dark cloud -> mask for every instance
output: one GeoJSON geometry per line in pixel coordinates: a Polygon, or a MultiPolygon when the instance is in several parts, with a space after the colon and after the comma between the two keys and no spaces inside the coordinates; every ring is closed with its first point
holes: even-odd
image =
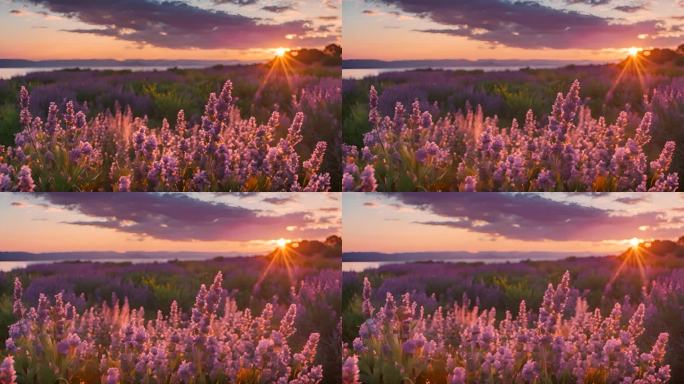
{"type": "Polygon", "coordinates": [[[282,13],[290,10],[294,10],[296,5],[292,4],[283,4],[281,5],[270,5],[264,6],[260,9],[270,12],[275,13],[282,13]]]}
{"type": "Polygon", "coordinates": [[[279,205],[284,205],[284,204],[292,202],[297,201],[297,199],[296,195],[281,195],[279,196],[273,196],[267,197],[262,199],[262,201],[270,204],[279,205]]]}
{"type": "MultiPolygon", "coordinates": [[[[217,10],[209,10],[178,1],[130,0],[95,0],[83,1],[61,0],[26,0],[31,3],[43,6],[50,11],[90,24],[93,28],[74,29],[69,32],[110,36],[122,40],[168,48],[231,49],[242,49],[265,46],[284,45],[291,42],[284,37],[288,34],[302,36],[309,30],[308,23],[304,20],[287,22],[280,24],[268,24],[263,20],[217,10]]],[[[248,4],[251,0],[235,0],[231,3],[248,4]]]]}
{"type": "Polygon", "coordinates": [[[337,10],[338,9],[340,8],[341,0],[324,0],[323,2],[328,8],[337,10]]]}
{"type": "Polygon", "coordinates": [[[566,0],[567,5],[568,4],[582,4],[594,6],[600,5],[604,5],[609,3],[613,0],[566,0]]]}
{"type": "Polygon", "coordinates": [[[16,9],[13,9],[8,13],[13,14],[20,15],[24,13],[20,10],[16,9]]]}
{"type": "Polygon", "coordinates": [[[627,13],[633,13],[646,9],[646,5],[621,5],[623,6],[618,6],[614,7],[615,10],[627,13]]]}
{"type": "Polygon", "coordinates": [[[640,195],[635,195],[619,197],[615,199],[615,201],[623,204],[630,205],[635,205],[640,203],[649,201],[650,197],[646,195],[642,194],[640,195]]]}
{"type": "MultiPolygon", "coordinates": [[[[479,193],[475,194],[427,193],[404,193],[391,196],[403,204],[413,206],[433,213],[443,219],[420,222],[420,224],[443,226],[466,229],[470,231],[484,234],[522,240],[552,240],[556,241],[577,240],[586,241],[619,240],[632,237],[639,233],[638,228],[643,225],[655,228],[668,222],[661,213],[652,212],[629,215],[620,212],[572,203],[555,201],[536,194],[479,193]]],[[[657,233],[671,236],[672,229],[657,233]]]]}
{"type": "Polygon", "coordinates": [[[259,1],[257,0],[213,0],[213,3],[218,5],[221,4],[225,4],[244,5],[250,5],[255,4],[259,1]]]}
{"type": "Polygon", "coordinates": [[[473,40],[522,48],[575,48],[592,49],[629,46],[637,44],[639,34],[655,35],[664,28],[656,21],[645,21],[630,23],[569,10],[555,8],[531,1],[483,0],[462,0],[458,1],[444,0],[427,1],[421,0],[376,0],[399,8],[404,12],[414,14],[440,24],[445,27],[421,30],[421,32],[444,34],[466,37],[473,40]]]}
{"type": "Polygon", "coordinates": [[[337,25],[331,24],[326,24],[324,25],[319,25],[319,26],[315,28],[315,31],[319,33],[331,33],[335,30],[336,26],[337,25]]]}
{"type": "Polygon", "coordinates": [[[339,216],[321,216],[317,221],[318,224],[333,224],[338,222],[339,218],[339,216]]]}
{"type": "Polygon", "coordinates": [[[69,193],[47,193],[35,195],[51,204],[84,214],[92,219],[67,223],[69,224],[110,228],[120,232],[166,240],[185,241],[245,241],[259,239],[268,239],[291,236],[292,232],[286,230],[286,226],[295,226],[302,230],[296,234],[306,238],[320,237],[329,234],[330,229],[306,229],[307,225],[316,223],[308,213],[291,213],[275,216],[264,216],[262,211],[223,203],[200,200],[185,194],[165,194],[143,193],[122,194],[116,193],[79,194],[69,193]]]}

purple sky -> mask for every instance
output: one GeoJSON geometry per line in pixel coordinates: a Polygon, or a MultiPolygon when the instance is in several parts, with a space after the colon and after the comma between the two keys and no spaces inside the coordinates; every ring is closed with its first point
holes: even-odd
{"type": "Polygon", "coordinates": [[[14,38],[0,42],[0,55],[5,58],[52,59],[131,58],[209,59],[249,60],[272,57],[275,48],[321,47],[332,42],[339,42],[341,31],[339,12],[340,0],[319,1],[315,0],[190,0],[184,1],[162,0],[0,0],[0,30],[5,35],[11,34],[14,38]]]}
{"type": "Polygon", "coordinates": [[[684,28],[684,2],[669,0],[528,0],[524,1],[500,0],[346,0],[343,7],[344,43],[347,58],[408,59],[454,59],[458,58],[477,59],[551,59],[614,60],[626,56],[628,47],[675,47],[683,42],[684,28]]]}

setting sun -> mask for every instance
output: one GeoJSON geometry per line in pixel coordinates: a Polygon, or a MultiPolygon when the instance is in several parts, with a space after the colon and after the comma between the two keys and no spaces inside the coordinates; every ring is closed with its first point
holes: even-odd
{"type": "Polygon", "coordinates": [[[628,53],[631,57],[636,57],[641,50],[640,48],[635,47],[631,47],[627,49],[628,53]]]}
{"type": "Polygon", "coordinates": [[[635,237],[634,237],[630,239],[629,242],[631,246],[631,247],[636,248],[641,244],[641,240],[635,237]]]}
{"type": "Polygon", "coordinates": [[[276,48],[274,52],[277,57],[283,57],[289,50],[289,49],[281,47],[277,48],[276,48]]]}
{"type": "Polygon", "coordinates": [[[276,240],[276,244],[280,249],[285,248],[290,241],[286,239],[282,238],[276,240]]]}

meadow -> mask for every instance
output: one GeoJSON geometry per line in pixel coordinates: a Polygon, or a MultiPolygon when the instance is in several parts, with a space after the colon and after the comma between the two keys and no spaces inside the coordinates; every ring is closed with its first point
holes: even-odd
{"type": "MultiPolygon", "coordinates": [[[[668,191],[677,189],[684,173],[684,140],[680,127],[684,111],[682,95],[684,70],[678,65],[637,65],[628,60],[620,64],[575,66],[553,69],[523,69],[519,71],[484,72],[480,71],[419,70],[387,73],[358,80],[343,79],[342,129],[343,133],[343,190],[422,191],[668,191]]],[[[649,60],[657,60],[655,52],[649,60]]]]}
{"type": "Polygon", "coordinates": [[[16,383],[81,382],[214,383],[218,382],[257,383],[287,382],[296,383],[334,382],[340,381],[340,262],[341,244],[339,238],[331,237],[325,242],[306,242],[298,247],[297,256],[291,251],[276,251],[266,256],[140,264],[122,263],[69,262],[36,265],[0,274],[0,337],[7,340],[0,349],[0,379],[14,384],[8,377],[16,376],[16,383]]]}
{"type": "Polygon", "coordinates": [[[0,190],[73,191],[304,191],[338,190],[341,181],[339,152],[340,142],[339,126],[341,105],[340,70],[338,65],[303,64],[281,58],[266,64],[222,66],[200,69],[177,69],[142,72],[74,69],[32,73],[0,82],[0,190]]]}
{"type": "Polygon", "coordinates": [[[423,262],[387,265],[361,272],[344,272],[342,285],[343,351],[343,383],[381,383],[400,382],[423,383],[617,383],[674,383],[684,381],[684,365],[680,357],[684,352],[684,328],[680,322],[684,313],[684,261],[681,244],[660,243],[650,249],[648,258],[639,257],[631,250],[620,256],[573,258],[556,261],[528,261],[498,264],[423,262]]]}

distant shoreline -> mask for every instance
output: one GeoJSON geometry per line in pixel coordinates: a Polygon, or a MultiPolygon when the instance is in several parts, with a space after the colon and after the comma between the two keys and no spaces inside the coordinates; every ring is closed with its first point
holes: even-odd
{"type": "Polygon", "coordinates": [[[152,261],[160,259],[201,260],[219,257],[229,258],[257,256],[265,254],[265,252],[261,253],[227,252],[136,252],[114,252],[100,251],[92,252],[84,251],[82,252],[50,252],[42,253],[20,252],[0,252],[0,262],[50,262],[73,261],[84,261],[119,260],[123,261],[136,260],[148,260],[152,261]]]}
{"type": "Polygon", "coordinates": [[[452,67],[471,67],[475,68],[488,67],[535,67],[539,66],[546,67],[561,67],[569,65],[600,65],[610,63],[606,61],[580,60],[543,60],[539,59],[525,60],[497,60],[493,59],[481,60],[452,59],[440,60],[394,60],[390,61],[367,59],[351,59],[342,61],[342,69],[387,69],[394,68],[398,69],[413,68],[429,68],[436,69],[452,67]]]}
{"type": "Polygon", "coordinates": [[[85,59],[63,60],[39,60],[9,59],[0,59],[0,68],[53,68],[57,67],[72,68],[95,68],[118,67],[161,67],[168,66],[169,68],[176,67],[209,67],[217,65],[250,65],[260,63],[263,61],[216,60],[124,60],[102,59],[85,59]]]}
{"type": "Polygon", "coordinates": [[[559,260],[571,257],[602,257],[590,252],[413,252],[393,253],[371,252],[347,252],[342,255],[342,262],[398,262],[402,263],[409,262],[441,262],[445,261],[449,262],[470,261],[480,259],[484,261],[504,261],[512,259],[551,260],[559,260]]]}

